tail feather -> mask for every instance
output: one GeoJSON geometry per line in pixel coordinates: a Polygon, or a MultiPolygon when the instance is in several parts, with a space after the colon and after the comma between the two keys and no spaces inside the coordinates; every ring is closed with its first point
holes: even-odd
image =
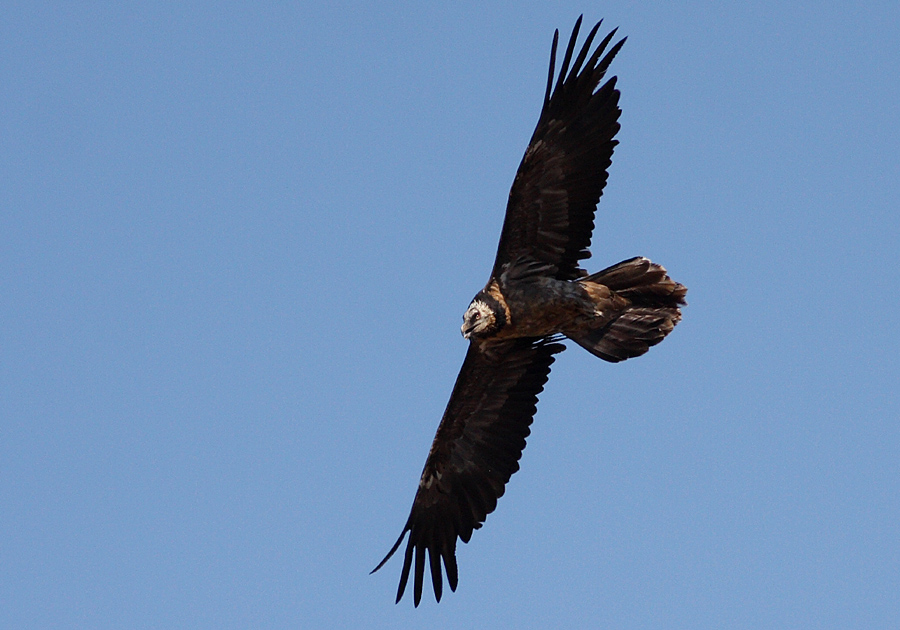
{"type": "Polygon", "coordinates": [[[568,331],[567,336],[596,356],[611,362],[617,362],[644,354],[652,346],[657,344],[670,333],[681,318],[679,306],[685,304],[686,287],[670,279],[664,267],[638,256],[581,279],[581,283],[591,283],[606,286],[617,298],[606,303],[619,306],[614,313],[598,317],[596,326],[587,325],[576,331],[568,331]]]}
{"type": "Polygon", "coordinates": [[[626,298],[635,306],[668,306],[675,307],[685,304],[684,300],[687,290],[684,286],[670,279],[665,268],[644,257],[635,257],[612,266],[582,279],[582,283],[586,281],[604,285],[620,296],[626,298]]]}

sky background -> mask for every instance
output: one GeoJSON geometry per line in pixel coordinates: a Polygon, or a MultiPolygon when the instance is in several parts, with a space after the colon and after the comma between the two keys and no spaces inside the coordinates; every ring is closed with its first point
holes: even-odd
{"type": "Polygon", "coordinates": [[[890,2],[318,3],[4,3],[0,34],[0,628],[498,628],[596,627],[624,629],[900,628],[900,381],[897,268],[900,245],[900,3],[890,2]],[[393,603],[402,558],[369,576],[405,523],[425,457],[464,355],[460,317],[492,266],[510,184],[539,114],[553,29],[566,38],[580,12],[629,37],[610,71],[619,77],[623,125],[597,218],[591,272],[639,254],[661,263],[690,290],[682,324],[645,357],[612,366],[572,346],[559,357],[541,401],[521,467],[483,529],[458,550],[461,583],[437,605],[428,591],[420,607],[393,603]]]}

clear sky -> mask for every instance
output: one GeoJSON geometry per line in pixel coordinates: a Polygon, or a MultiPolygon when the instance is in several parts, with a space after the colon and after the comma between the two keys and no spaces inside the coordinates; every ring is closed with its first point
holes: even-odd
{"type": "Polygon", "coordinates": [[[0,628],[48,628],[867,628],[900,628],[900,420],[897,261],[900,250],[900,6],[897,2],[309,3],[49,2],[4,2],[0,46],[0,628]],[[645,357],[612,366],[572,346],[555,363],[522,461],[496,511],[459,552],[460,585],[441,602],[392,604],[402,559],[369,576],[405,523],[425,457],[465,352],[460,315],[490,273],[510,183],[539,113],[553,29],[569,32],[580,12],[629,37],[612,68],[621,88],[622,128],[594,233],[591,272],[638,254],[661,263],[690,290],[682,324],[645,357]]]}

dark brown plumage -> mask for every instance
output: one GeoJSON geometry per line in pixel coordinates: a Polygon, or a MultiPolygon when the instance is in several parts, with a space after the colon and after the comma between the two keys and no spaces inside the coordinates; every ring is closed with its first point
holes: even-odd
{"type": "Polygon", "coordinates": [[[520,339],[500,345],[495,353],[482,353],[475,344],[471,344],[436,435],[424,469],[411,513],[400,537],[376,570],[396,551],[408,530],[410,534],[396,601],[402,599],[415,551],[414,601],[417,605],[421,598],[426,549],[429,555],[435,598],[440,601],[442,591],[441,560],[444,564],[451,589],[456,590],[458,574],[455,553],[457,537],[468,543],[474,529],[480,528],[487,515],[494,510],[509,478],[516,471],[536,408],[537,396],[546,382],[555,354],[565,348],[551,339],[520,339]]]}
{"type": "Polygon", "coordinates": [[[537,397],[546,383],[555,355],[565,348],[559,341],[566,336],[604,360],[614,362],[637,356],[662,340],[680,320],[686,289],[668,277],[664,268],[639,256],[589,276],[578,264],[588,257],[596,206],[605,185],[619,126],[618,92],[614,77],[600,86],[609,65],[625,41],[621,40],[604,53],[616,31],[609,33],[591,54],[591,45],[601,23],[594,26],[573,62],[576,41],[582,18],[577,19],[554,86],[558,31],[554,34],[546,93],[540,118],[512,186],[495,263],[487,286],[476,295],[465,315],[462,331],[470,346],[428,456],[410,514],[398,540],[373,572],[383,567],[409,533],[397,596],[400,602],[412,571],[415,606],[421,601],[427,555],[436,600],[442,599],[444,570],[451,589],[455,591],[459,578],[455,552],[458,538],[466,543],[496,506],[511,475],[517,470],[536,408],[537,397]]]}
{"type": "Polygon", "coordinates": [[[616,31],[610,32],[598,46],[581,73],[582,66],[601,23],[597,23],[589,34],[567,77],[566,73],[574,50],[581,21],[579,17],[572,33],[555,86],[551,93],[559,31],[554,34],[547,88],[540,117],[511,189],[492,276],[499,276],[504,265],[520,256],[527,255],[554,266],[552,276],[558,279],[574,279],[584,274],[578,268],[578,261],[588,258],[596,206],[607,181],[607,174],[614,148],[618,143],[614,138],[619,129],[619,92],[615,87],[615,76],[595,91],[613,59],[625,42],[625,37],[600,58],[616,31]]]}

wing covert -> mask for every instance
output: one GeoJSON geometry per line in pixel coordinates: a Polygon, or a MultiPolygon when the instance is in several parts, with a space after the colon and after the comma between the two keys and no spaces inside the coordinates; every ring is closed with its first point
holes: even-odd
{"type": "Polygon", "coordinates": [[[421,599],[427,551],[435,596],[440,602],[442,591],[442,561],[451,590],[456,590],[458,574],[455,554],[457,539],[468,542],[474,530],[480,528],[489,513],[493,511],[511,475],[516,471],[536,409],[537,397],[547,380],[554,355],[566,348],[554,338],[528,338],[495,343],[484,349],[476,342],[471,343],[427,459],[409,517],[399,538],[385,558],[372,572],[379,570],[399,547],[408,531],[409,535],[396,601],[402,598],[414,563],[414,603],[417,607],[421,599]]]}
{"type": "Polygon", "coordinates": [[[499,277],[505,264],[526,257],[550,264],[557,279],[570,280],[586,275],[579,267],[579,261],[588,258],[596,207],[607,180],[607,171],[616,142],[614,138],[619,128],[619,97],[615,76],[598,88],[612,60],[625,42],[624,37],[601,58],[616,31],[609,33],[589,56],[591,45],[601,23],[594,26],[569,70],[582,18],[575,25],[554,87],[553,82],[559,31],[554,34],[546,92],[539,120],[512,186],[492,277],[499,277]]]}

